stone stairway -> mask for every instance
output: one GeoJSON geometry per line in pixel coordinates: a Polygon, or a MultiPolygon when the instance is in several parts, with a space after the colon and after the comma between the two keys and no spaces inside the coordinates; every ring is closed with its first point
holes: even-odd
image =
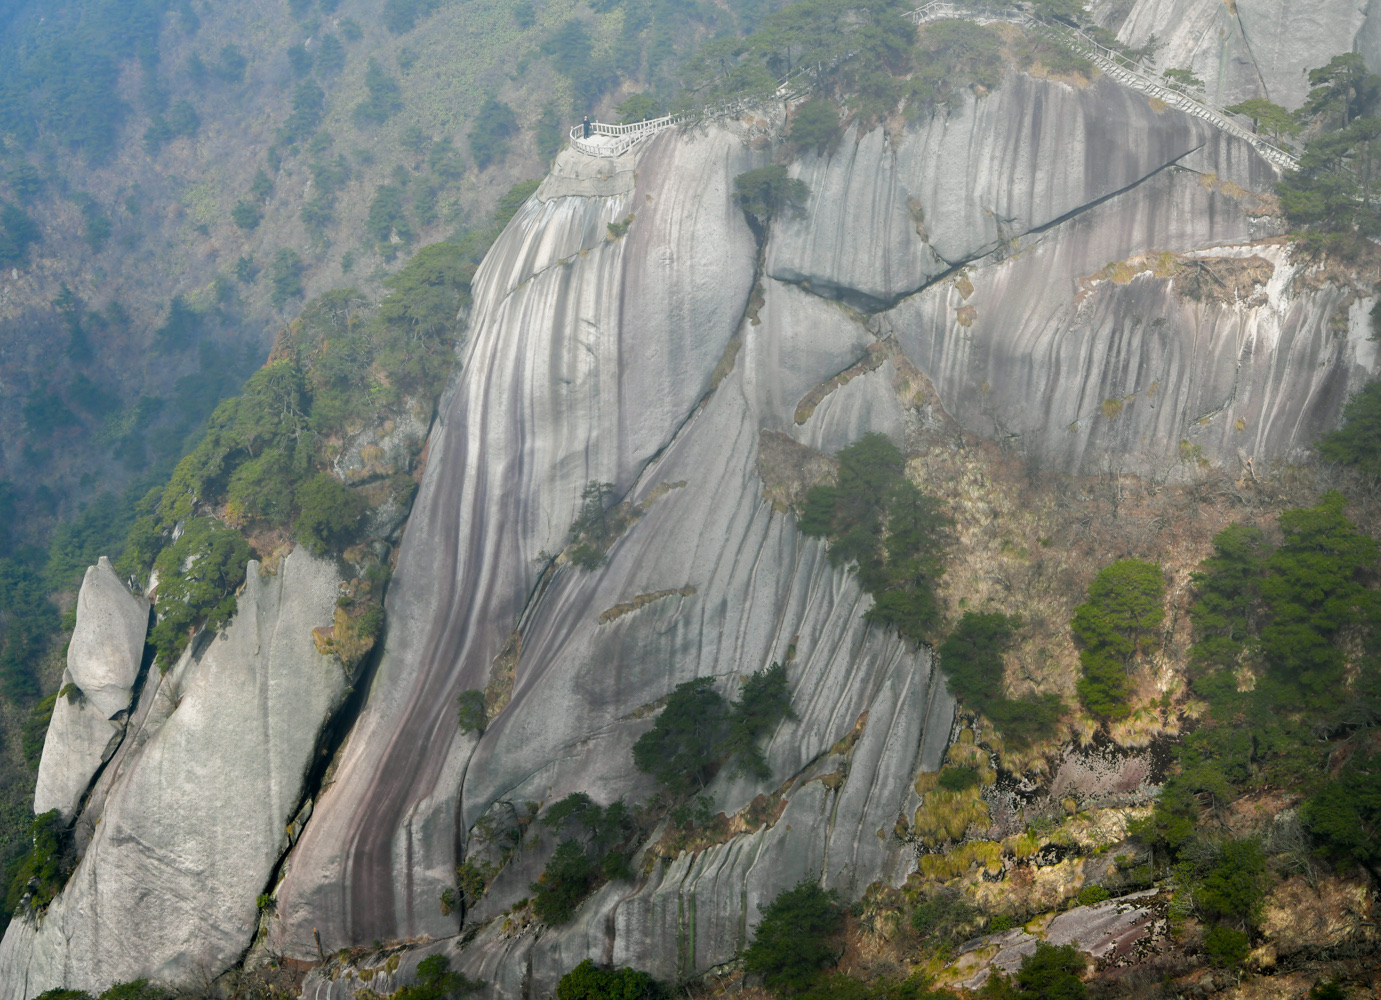
{"type": "Polygon", "coordinates": [[[1300,162],[1295,154],[1274,144],[1252,131],[1250,120],[1204,102],[1147,74],[1126,56],[1099,43],[1074,27],[1040,21],[1018,10],[981,7],[936,0],[909,13],[908,18],[918,25],[940,20],[961,19],[981,24],[1001,22],[1019,24],[1033,34],[1042,35],[1065,45],[1092,62],[1109,78],[1122,85],[1141,92],[1170,106],[1208,122],[1253,146],[1265,160],[1284,170],[1297,170],[1300,162]]]}

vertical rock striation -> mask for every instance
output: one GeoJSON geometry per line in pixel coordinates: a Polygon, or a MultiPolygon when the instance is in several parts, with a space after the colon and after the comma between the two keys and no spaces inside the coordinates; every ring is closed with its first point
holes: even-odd
{"type": "Polygon", "coordinates": [[[94,775],[118,743],[140,668],[149,616],[149,603],[131,595],[104,556],[85,573],[77,601],[75,629],[68,646],[67,662],[45,742],[37,778],[34,803],[35,815],[57,809],[65,823],[73,820],[94,775]]]}
{"type": "Polygon", "coordinates": [[[239,959],[250,943],[258,922],[257,900],[288,843],[287,827],[300,805],[306,771],[312,761],[322,726],[344,697],[349,681],[338,663],[316,652],[311,628],[330,623],[340,578],[333,565],[299,550],[285,557],[274,574],[261,574],[259,564],[251,561],[235,618],[221,636],[203,636],[166,675],[147,679],[124,746],[102,775],[79,826],[95,832],[66,888],[39,918],[15,918],[0,945],[0,997],[25,1000],[56,986],[98,991],[115,982],[147,977],[179,983],[220,972],[239,959]]]}

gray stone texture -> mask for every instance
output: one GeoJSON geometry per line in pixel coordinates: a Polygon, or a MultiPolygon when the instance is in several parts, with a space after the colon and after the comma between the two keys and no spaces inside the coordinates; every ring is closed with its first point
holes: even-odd
{"type": "Polygon", "coordinates": [[[1309,90],[1308,70],[1325,65],[1335,55],[1360,50],[1374,71],[1381,69],[1381,4],[1374,0],[1236,0],[1235,4],[1214,0],[1138,0],[1124,19],[1118,3],[1101,2],[1094,6],[1117,31],[1121,41],[1137,49],[1154,36],[1165,45],[1157,52],[1156,71],[1172,68],[1190,69],[1204,81],[1208,101],[1224,108],[1254,97],[1264,97],[1293,111],[1302,104],[1309,90]]]}
{"type": "Polygon", "coordinates": [[[305,772],[314,755],[320,730],[347,692],[348,680],[338,662],[319,655],[311,639],[312,627],[330,624],[340,579],[333,564],[299,550],[284,558],[275,575],[260,575],[258,562],[251,562],[235,618],[221,636],[205,636],[169,673],[146,682],[125,746],[102,775],[84,816],[77,826],[94,831],[76,872],[40,920],[14,919],[0,944],[0,998],[24,1000],[57,986],[98,991],[116,982],[143,977],[178,983],[219,972],[240,958],[250,943],[258,920],[256,901],[287,844],[286,826],[299,808],[305,772]]]}
{"type": "MultiPolygon", "coordinates": [[[[1370,369],[1373,352],[1358,333],[1335,336],[1340,306],[1356,319],[1370,304],[1344,289],[1303,287],[1276,245],[1247,245],[1276,231],[1249,210],[1277,176],[1254,152],[1201,122],[1100,81],[1083,90],[1014,75],[993,95],[890,141],[876,131],[792,166],[813,190],[806,219],[779,222],[766,249],[760,300],[739,324],[752,275],[752,240],[730,201],[730,178],[761,161],[728,129],[664,135],[635,153],[636,188],[626,195],[629,168],[566,157],[502,237],[481,272],[465,369],[442,420],[391,591],[389,648],[336,776],[294,853],[269,933],[269,947],[310,958],[316,926],[328,950],[377,938],[455,934],[458,918],[441,916],[437,900],[476,822],[585,791],[599,801],[643,801],[653,790],[628,753],[662,699],[682,680],[711,676],[731,696],[739,677],[796,651],[788,669],[798,719],[780,724],[766,751],[786,804],[779,819],[600,891],[566,928],[544,931],[503,916],[539,874],[553,843],[521,849],[466,920],[480,929],[466,947],[447,944],[457,966],[507,997],[552,989],[559,975],[587,956],[675,978],[726,961],[748,940],[760,904],[807,875],[852,895],[876,879],[903,879],[914,859],[889,831],[914,800],[915,772],[939,766],[953,709],[927,659],[860,620],[869,599],[765,499],[755,468],[763,430],[830,452],[874,429],[904,438],[917,418],[897,404],[891,360],[826,395],[799,426],[796,405],[811,389],[861,360],[878,336],[892,335],[961,422],[982,434],[1018,434],[1069,469],[1091,468],[1111,453],[1142,469],[1175,460],[1186,436],[1214,459],[1271,458],[1306,446],[1370,369]],[[1172,277],[1093,280],[1108,263],[1161,252],[1270,259],[1271,280],[1244,301],[1191,303],[1172,277]],[[560,549],[583,483],[598,477],[645,510],[594,572],[564,567],[543,582],[538,552],[560,549]],[[490,684],[504,706],[478,742],[455,732],[454,695],[490,684]],[[660,592],[669,595],[601,624],[602,611],[660,592]],[[867,713],[860,740],[847,755],[830,750],[867,713]],[[607,241],[604,224],[637,213],[624,240],[607,241]],[[1116,422],[1101,405],[1126,398],[1116,422]],[[706,399],[712,372],[732,367],[706,399]]],[[[716,809],[733,816],[768,787],[723,776],[708,790],[716,809]]],[[[475,858],[495,857],[487,839],[474,836],[475,858]]]]}
{"type": "MultiPolygon", "coordinates": [[[[915,859],[890,830],[915,804],[914,775],[940,765],[954,709],[928,657],[861,619],[871,599],[766,497],[756,469],[763,431],[830,452],[875,429],[905,439],[923,420],[896,398],[903,359],[885,360],[799,411],[803,396],[864,359],[882,336],[932,380],[947,410],[971,431],[1019,437],[1065,469],[1094,469],[1113,455],[1130,470],[1173,466],[1186,439],[1213,461],[1268,460],[1306,447],[1374,366],[1365,295],[1300,278],[1253,207],[1277,176],[1253,151],[1201,122],[1100,81],[1084,89],[1012,75],[995,94],[887,140],[879,130],[793,164],[813,192],[805,220],[782,220],[769,239],[756,295],[757,244],[731,194],[734,175],[771,161],[734,123],[660,135],[619,160],[595,162],[567,150],[480,266],[461,372],[443,402],[389,592],[387,644],[360,713],[286,865],[261,949],[305,960],[348,946],[427,937],[501,997],[540,996],[585,956],[676,977],[726,962],[749,938],[761,904],[805,876],[855,895],[873,880],[903,880],[915,859]],[[478,931],[462,949],[459,917],[438,906],[461,856],[493,857],[475,824],[584,791],[600,802],[645,800],[653,789],[628,752],[677,683],[704,676],[733,696],[743,675],[786,660],[795,711],[768,739],[769,784],[723,775],[707,790],[717,811],[738,815],[761,793],[781,793],[783,812],[707,849],[656,863],[634,882],[608,884],[562,929],[506,924],[503,911],[524,896],[555,844],[528,841],[467,919],[478,931]],[[589,480],[609,482],[642,512],[594,571],[555,562],[589,480]],[[1105,266],[1161,254],[1263,261],[1271,277],[1239,300],[1189,300],[1182,277],[1127,263],[1114,281],[1105,266]],[[455,697],[486,688],[497,711],[481,738],[457,731],[455,697]],[[663,595],[615,618],[601,613],[647,595],[663,595]],[[627,236],[611,239],[607,224],[633,217],[627,236]]],[[[298,552],[279,571],[304,583],[252,579],[227,638],[197,649],[141,695],[126,739],[96,783],[77,833],[90,842],[76,878],[39,926],[17,920],[0,947],[1,1000],[31,996],[41,988],[223,968],[252,944],[254,903],[286,841],[317,734],[347,683],[310,645],[310,626],[329,622],[336,574],[298,552]]],[[[347,1000],[361,979],[315,977],[307,992],[320,1000],[347,1000]]],[[[417,951],[385,983],[405,981],[417,951]]]]}
{"type": "Polygon", "coordinates": [[[67,664],[47,735],[36,781],[34,810],[37,815],[57,808],[65,822],[73,819],[94,775],[123,730],[123,720],[110,721],[128,710],[140,667],[149,615],[148,602],[131,594],[117,576],[106,556],[86,571],[76,604],[76,625],[68,647],[67,664]]]}

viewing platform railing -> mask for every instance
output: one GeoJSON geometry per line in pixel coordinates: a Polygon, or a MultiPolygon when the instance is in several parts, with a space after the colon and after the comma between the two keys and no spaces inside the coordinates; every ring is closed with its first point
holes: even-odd
{"type": "Polygon", "coordinates": [[[1157,80],[1126,54],[1107,47],[1073,26],[1044,22],[1018,10],[992,8],[938,0],[910,12],[906,17],[918,25],[944,19],[961,19],[984,23],[1006,22],[1019,24],[1037,34],[1043,34],[1070,47],[1119,84],[1146,94],[1186,113],[1204,120],[1252,145],[1263,158],[1284,169],[1298,169],[1299,161],[1296,155],[1253,131],[1250,118],[1233,114],[1196,97],[1164,80],[1157,80]]]}
{"type": "MultiPolygon", "coordinates": [[[[1200,119],[1250,144],[1263,158],[1281,168],[1291,170],[1299,167],[1297,154],[1268,140],[1251,129],[1251,119],[1228,112],[1192,95],[1168,81],[1151,76],[1135,59],[1104,45],[1073,26],[1042,21],[1014,8],[996,8],[937,0],[916,9],[905,16],[918,26],[940,20],[962,19],[980,24],[1012,23],[1064,45],[1091,62],[1114,81],[1200,119]]],[[[571,145],[592,157],[617,157],[643,139],[688,120],[685,114],[674,114],[647,121],[620,125],[590,122],[590,137],[585,136],[583,122],[570,130],[571,145]]],[[[789,82],[802,71],[800,67],[780,82],[777,96],[788,96],[789,82]]]]}
{"type": "Polygon", "coordinates": [[[579,124],[571,129],[570,138],[572,145],[589,155],[600,157],[617,157],[641,140],[679,123],[685,119],[685,115],[673,114],[654,119],[623,125],[613,125],[597,122],[590,122],[590,138],[584,137],[584,123],[579,124]]]}

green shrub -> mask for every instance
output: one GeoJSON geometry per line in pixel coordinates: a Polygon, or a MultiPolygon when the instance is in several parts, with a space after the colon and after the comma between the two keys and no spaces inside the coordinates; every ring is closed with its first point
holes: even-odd
{"type": "Polygon", "coordinates": [[[1210,928],[1204,939],[1204,951],[1216,966],[1239,966],[1247,957],[1250,952],[1250,936],[1245,932],[1219,923],[1210,928]]]}
{"type": "Polygon", "coordinates": [[[571,562],[584,569],[591,570],[603,565],[606,551],[615,539],[618,525],[612,511],[615,488],[612,483],[601,483],[591,479],[582,490],[580,509],[568,530],[573,547],[570,553],[571,562]]]}
{"type": "Polygon", "coordinates": [[[602,808],[584,793],[573,793],[550,807],[542,819],[543,826],[575,835],[562,840],[537,882],[531,884],[534,911],[548,924],[560,924],[570,919],[579,903],[607,881],[632,878],[627,858],[630,845],[639,831],[632,816],[621,800],[602,808]]]}
{"type": "Polygon", "coordinates": [[[1282,689],[1282,702],[1302,700],[1307,706],[1324,707],[1338,700],[1347,658],[1334,640],[1345,627],[1362,620],[1372,599],[1360,576],[1375,568],[1379,549],[1371,538],[1357,531],[1344,514],[1346,500],[1339,492],[1329,491],[1315,507],[1285,511],[1278,518],[1284,541],[1267,561],[1268,575],[1261,585],[1261,593],[1270,611],[1269,621],[1261,631],[1261,643],[1270,679],[1282,689]]]}
{"type": "Polygon", "coordinates": [[[399,185],[381,185],[376,188],[365,224],[365,229],[370,238],[375,241],[381,253],[388,255],[393,254],[392,241],[395,236],[405,244],[412,241],[414,234],[406,213],[406,190],[399,185]]]}
{"type": "Polygon", "coordinates": [[[938,779],[939,786],[947,790],[956,792],[976,787],[980,784],[980,777],[977,772],[969,768],[947,767],[940,771],[938,779]]]}
{"type": "Polygon", "coordinates": [[[460,973],[449,970],[449,958],[442,954],[433,954],[421,960],[417,966],[415,983],[403,986],[391,995],[390,1000],[443,1000],[448,997],[473,993],[483,988],[485,983],[470,980],[460,973]]]}
{"type": "Polygon", "coordinates": [[[674,690],[650,731],[642,736],[633,747],[635,766],[657,778],[660,783],[679,795],[702,791],[713,773],[722,748],[729,735],[728,706],[723,697],[713,690],[713,678],[700,678],[681,684],[674,690]]]}
{"type": "Polygon", "coordinates": [[[194,136],[200,127],[200,118],[192,104],[184,99],[174,103],[165,115],[156,113],[151,116],[151,122],[144,135],[145,150],[151,155],[156,155],[163,146],[177,138],[194,136]]]}
{"type": "Polygon", "coordinates": [[[34,817],[31,826],[31,844],[29,852],[15,863],[6,901],[6,913],[15,913],[26,893],[31,893],[30,906],[33,911],[41,912],[60,892],[76,866],[76,861],[69,835],[56,809],[34,817]]]}
{"type": "Polygon", "coordinates": [[[931,891],[929,895],[917,904],[911,915],[912,928],[922,937],[924,946],[946,955],[948,949],[968,939],[977,928],[981,917],[981,912],[958,891],[941,887],[931,891]]]}
{"type": "Polygon", "coordinates": [[[300,485],[295,492],[295,501],[300,513],[294,525],[294,533],[315,554],[324,555],[330,548],[347,544],[352,540],[366,505],[360,497],[327,473],[319,473],[300,485]]]}
{"type": "Polygon", "coordinates": [[[750,222],[760,233],[775,216],[790,209],[797,217],[803,217],[810,191],[803,180],[789,177],[786,166],[776,165],[744,172],[734,178],[735,197],[750,222]]]}
{"type": "Polygon", "coordinates": [[[343,45],[337,36],[333,34],[326,34],[321,39],[316,61],[318,70],[323,77],[331,77],[336,75],[344,68],[346,61],[346,53],[343,45]]]}
{"type": "Polygon", "coordinates": [[[661,118],[667,114],[665,106],[658,100],[649,94],[643,93],[636,93],[629,96],[615,108],[615,112],[619,117],[619,124],[631,124],[661,118]]]}
{"type": "Polygon", "coordinates": [[[1327,782],[1309,798],[1301,811],[1301,818],[1318,845],[1318,852],[1344,869],[1362,865],[1374,870],[1381,861],[1381,756],[1359,756],[1349,762],[1336,778],[1327,782]]]}
{"type": "Polygon", "coordinates": [[[1087,995],[1087,989],[1080,977],[1086,966],[1085,956],[1074,945],[1055,946],[1041,941],[1033,954],[1024,957],[1016,977],[1018,987],[1017,1000],[1083,1000],[1087,995]]]}
{"type": "Polygon", "coordinates": [[[175,994],[151,983],[148,979],[138,979],[133,981],[114,984],[99,995],[98,1000],[170,1000],[175,994]]]}
{"type": "Polygon", "coordinates": [[[1354,465],[1370,477],[1381,476],[1381,382],[1374,382],[1364,387],[1348,401],[1344,409],[1342,426],[1319,440],[1316,446],[1319,453],[1328,460],[1346,465],[1354,465]]]}
{"type": "Polygon", "coordinates": [[[19,207],[8,203],[0,203],[0,268],[22,267],[27,265],[29,248],[40,240],[41,233],[36,223],[19,207]]]}
{"type": "Polygon", "coordinates": [[[832,103],[822,98],[813,98],[797,108],[792,116],[788,138],[799,147],[806,148],[813,146],[821,153],[836,142],[840,135],[840,114],[832,103]]]}
{"type": "Polygon", "coordinates": [[[358,127],[378,127],[403,108],[398,81],[386,73],[372,56],[368,61],[365,78],[366,97],[353,109],[352,118],[358,127]]]}
{"type": "Polygon", "coordinates": [[[1078,894],[1078,903],[1083,906],[1091,906],[1105,901],[1109,899],[1111,894],[1106,888],[1099,886],[1085,886],[1078,894]]]}
{"type": "Polygon", "coordinates": [[[990,919],[984,929],[986,934],[992,934],[1003,933],[1012,929],[1016,924],[1014,918],[1009,914],[997,914],[990,919]]]}
{"type": "Polygon", "coordinates": [[[956,111],[961,107],[966,93],[979,86],[992,91],[1001,83],[1006,64],[1001,36],[990,26],[980,26],[966,21],[956,20],[931,24],[918,34],[913,57],[914,68],[903,89],[906,117],[915,120],[940,108],[956,111]]]}
{"type": "Polygon", "coordinates": [[[757,742],[783,719],[793,717],[784,666],[774,662],[769,668],[744,680],[739,702],[729,703],[713,689],[713,678],[700,678],[680,684],[672,693],[652,729],[637,740],[632,751],[636,767],[652,775],[673,794],[682,797],[703,791],[707,783],[727,762],[736,771],[764,780],[771,775],[757,742]]]}
{"type": "Polygon", "coordinates": [[[482,734],[487,725],[487,713],[483,690],[472,689],[462,692],[457,699],[459,707],[458,716],[458,724],[462,733],[474,732],[478,734],[482,734]]]}
{"type": "Polygon", "coordinates": [[[1310,1000],[1346,1000],[1346,994],[1339,981],[1335,979],[1326,979],[1317,981],[1310,990],[1308,996],[1310,1000]]]}
{"type": "Polygon", "coordinates": [[[240,534],[211,517],[198,517],[186,521],[181,536],[158,555],[155,565],[159,575],[157,610],[160,618],[149,634],[149,642],[154,647],[161,669],[165,671],[171,667],[185,648],[195,630],[202,626],[214,631],[228,624],[236,609],[235,591],[244,579],[250,548],[240,534]]]}
{"type": "Polygon", "coordinates": [[[325,114],[325,93],[315,82],[308,80],[299,84],[295,89],[289,115],[277,135],[277,142],[287,147],[308,140],[317,130],[325,114]]]}
{"type": "Polygon", "coordinates": [[[838,454],[840,465],[838,486],[818,485],[809,491],[798,525],[805,534],[829,539],[828,558],[834,566],[853,564],[862,588],[873,596],[875,604],[864,616],[869,621],[897,628],[900,635],[917,643],[926,641],[941,616],[933,588],[944,571],[942,556],[948,541],[949,520],[940,501],[923,493],[903,477],[904,458],[886,436],[872,432],[838,454]]]}
{"type": "Polygon", "coordinates": [[[1022,699],[1007,699],[1005,695],[1003,655],[1022,623],[1019,618],[998,613],[967,612],[937,651],[940,665],[946,676],[948,690],[964,704],[988,718],[1012,746],[1025,747],[1036,741],[1048,739],[1054,735],[1064,705],[1057,695],[1030,696],[1022,699]]]}
{"type": "Polygon", "coordinates": [[[241,199],[235,204],[231,212],[231,220],[239,228],[246,231],[251,231],[259,226],[261,219],[261,209],[257,203],[241,199]]]}
{"type": "Polygon", "coordinates": [[[533,910],[538,917],[549,925],[558,925],[567,922],[573,915],[577,906],[593,891],[600,874],[599,860],[587,853],[583,845],[572,838],[560,843],[537,881],[531,885],[533,910]]]}
{"type": "Polygon", "coordinates": [[[1196,909],[1212,928],[1223,927],[1215,939],[1221,942],[1224,959],[1239,945],[1245,948],[1249,941],[1248,931],[1258,922],[1270,879],[1266,860],[1258,841],[1249,840],[1227,840],[1220,843],[1193,842],[1193,850],[1181,849],[1181,860],[1176,867],[1176,881],[1190,889],[1196,909]]]}
{"type": "Polygon", "coordinates": [[[1071,629],[1081,647],[1080,654],[1083,675],[1077,686],[1081,700],[1090,713],[1108,719],[1124,718],[1130,711],[1127,671],[1134,654],[1151,644],[1163,617],[1164,585],[1163,573],[1157,564],[1124,558],[1100,571],[1088,588],[1089,600],[1076,609],[1071,629]]]}
{"type": "Polygon", "coordinates": [[[558,983],[556,992],[557,1000],[661,1000],[669,995],[665,987],[646,973],[629,968],[603,969],[595,965],[592,960],[587,959],[574,969],[564,975],[558,983]]]}
{"type": "Polygon", "coordinates": [[[405,34],[413,29],[418,19],[428,16],[439,6],[440,0],[386,0],[383,11],[383,24],[394,35],[405,34]]]}
{"type": "Polygon", "coordinates": [[[295,250],[288,248],[280,248],[275,254],[271,273],[270,300],[274,307],[281,309],[289,299],[300,297],[303,293],[302,276],[305,266],[300,256],[295,250]]]}
{"type": "Polygon", "coordinates": [[[762,975],[766,987],[776,993],[797,994],[805,992],[826,968],[834,964],[842,950],[840,938],[844,916],[836,891],[824,889],[814,881],[805,878],[793,888],[783,892],[767,907],[758,906],[763,916],[754,931],[753,940],[743,954],[745,973],[762,975]]]}

